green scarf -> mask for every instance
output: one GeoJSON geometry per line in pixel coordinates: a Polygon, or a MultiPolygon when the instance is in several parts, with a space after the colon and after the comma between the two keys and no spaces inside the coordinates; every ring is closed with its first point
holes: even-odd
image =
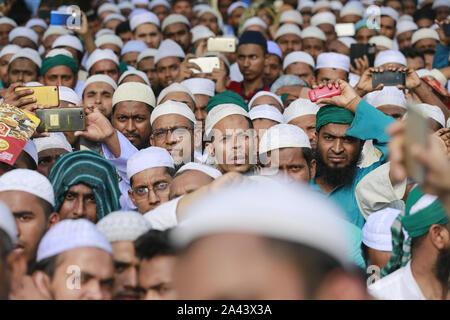
{"type": "Polygon", "coordinates": [[[51,57],[47,57],[43,59],[42,64],[40,71],[41,73],[41,77],[45,75],[47,71],[54,67],[62,65],[66,66],[71,69],[71,70],[76,76],[78,72],[78,65],[75,59],[72,58],[62,54],[58,54],[58,55],[51,57]]]}
{"type": "Polygon", "coordinates": [[[349,124],[353,123],[354,115],[351,111],[334,105],[326,105],[322,107],[321,106],[316,115],[316,131],[319,132],[322,127],[330,123],[349,124]]]}

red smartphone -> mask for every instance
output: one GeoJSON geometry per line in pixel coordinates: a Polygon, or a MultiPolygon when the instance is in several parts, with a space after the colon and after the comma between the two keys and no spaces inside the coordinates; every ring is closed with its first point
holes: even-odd
{"type": "Polygon", "coordinates": [[[341,94],[341,90],[340,87],[337,87],[333,86],[332,89],[329,89],[328,86],[323,86],[325,87],[313,89],[309,91],[309,97],[312,102],[314,102],[320,99],[325,98],[326,98],[341,94]]]}

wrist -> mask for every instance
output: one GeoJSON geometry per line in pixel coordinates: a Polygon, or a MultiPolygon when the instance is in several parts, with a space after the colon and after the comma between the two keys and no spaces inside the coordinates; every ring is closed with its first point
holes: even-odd
{"type": "Polygon", "coordinates": [[[361,97],[366,95],[368,92],[362,88],[361,88],[358,84],[355,88],[356,93],[361,97]]]}
{"type": "Polygon", "coordinates": [[[362,99],[360,96],[356,96],[350,100],[346,107],[346,108],[354,113],[356,113],[356,110],[359,103],[360,103],[362,99]]]}

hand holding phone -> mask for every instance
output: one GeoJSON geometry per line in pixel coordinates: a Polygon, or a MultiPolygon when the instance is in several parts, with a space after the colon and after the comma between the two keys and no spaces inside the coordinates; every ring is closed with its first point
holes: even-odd
{"type": "Polygon", "coordinates": [[[382,72],[372,72],[372,87],[375,88],[380,84],[384,84],[384,86],[395,86],[400,85],[405,86],[406,84],[406,72],[402,71],[396,71],[386,70],[382,72]]]}
{"type": "Polygon", "coordinates": [[[37,129],[38,132],[58,132],[77,131],[81,131],[85,130],[85,113],[83,108],[74,107],[72,108],[61,108],[43,109],[39,109],[36,111],[36,115],[41,121],[37,129]]]}
{"type": "Polygon", "coordinates": [[[337,86],[337,87],[333,85],[331,89],[327,86],[325,86],[321,88],[316,88],[309,91],[309,95],[310,101],[315,102],[320,99],[332,97],[341,94],[341,90],[339,86],[337,86]]]}
{"type": "Polygon", "coordinates": [[[22,98],[36,98],[35,104],[45,105],[49,105],[55,107],[59,106],[59,94],[57,86],[37,86],[35,87],[20,87],[16,88],[16,91],[20,91],[25,90],[32,89],[33,93],[22,98]]]}

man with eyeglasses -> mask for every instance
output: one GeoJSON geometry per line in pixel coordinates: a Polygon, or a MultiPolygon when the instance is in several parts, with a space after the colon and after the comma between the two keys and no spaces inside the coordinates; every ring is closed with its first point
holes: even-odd
{"type": "Polygon", "coordinates": [[[150,145],[163,148],[169,152],[173,159],[176,170],[185,163],[193,161],[194,153],[194,132],[195,116],[191,109],[184,103],[169,100],[156,107],[152,113],[150,120],[152,131],[150,138],[150,145]]]}
{"type": "Polygon", "coordinates": [[[128,194],[133,203],[137,208],[139,212],[143,214],[157,207],[161,204],[169,201],[170,186],[174,172],[174,162],[168,151],[159,147],[151,147],[141,150],[133,155],[127,162],[127,175],[130,182],[131,190],[128,191],[128,194]]]}

